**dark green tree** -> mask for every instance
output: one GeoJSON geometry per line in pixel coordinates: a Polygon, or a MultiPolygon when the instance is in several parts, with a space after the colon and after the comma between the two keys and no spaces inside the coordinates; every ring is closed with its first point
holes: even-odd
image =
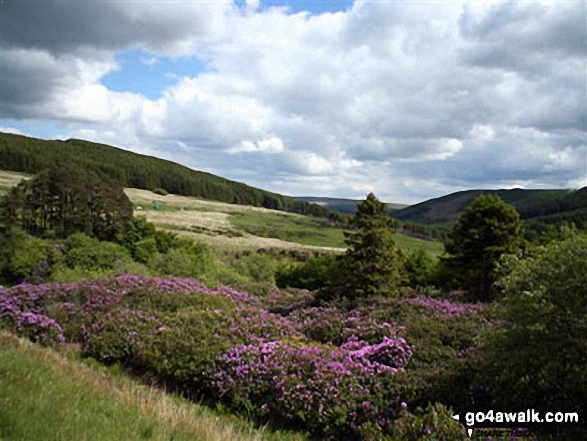
{"type": "Polygon", "coordinates": [[[0,213],[1,223],[8,227],[19,227],[32,236],[49,236],[66,237],[75,232],[81,232],[103,240],[116,240],[120,238],[127,224],[132,218],[132,205],[122,188],[105,177],[99,177],[89,171],[64,163],[57,163],[30,180],[23,181],[3,198],[0,213]]]}
{"type": "Polygon", "coordinates": [[[450,257],[444,259],[448,269],[457,275],[459,285],[468,290],[472,298],[485,301],[491,300],[494,294],[493,287],[496,276],[495,272],[498,261],[502,255],[514,253],[519,249],[523,242],[522,237],[522,224],[518,213],[515,208],[504,202],[499,196],[482,194],[473,201],[459,218],[449,233],[445,248],[450,257]]]}
{"type": "Polygon", "coordinates": [[[356,213],[352,221],[355,231],[345,233],[348,249],[342,260],[343,278],[342,290],[340,294],[350,300],[351,304],[355,304],[358,299],[378,295],[388,295],[394,291],[401,279],[401,256],[392,238],[394,231],[393,220],[389,217],[387,205],[379,201],[371,192],[364,201],[357,206],[356,213]]]}

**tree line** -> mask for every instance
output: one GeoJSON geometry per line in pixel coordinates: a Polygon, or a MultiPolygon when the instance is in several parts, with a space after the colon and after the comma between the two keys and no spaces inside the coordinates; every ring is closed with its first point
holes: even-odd
{"type": "Polygon", "coordinates": [[[307,215],[329,218],[330,214],[327,209],[319,205],[295,200],[289,197],[251,187],[245,184],[228,180],[208,173],[197,171],[170,161],[134,153],[111,146],[73,139],[65,141],[47,141],[16,135],[0,133],[0,162],[2,169],[34,174],[42,171],[59,161],[77,166],[113,180],[120,186],[151,190],[159,188],[174,194],[197,197],[235,204],[256,206],[307,215]]]}

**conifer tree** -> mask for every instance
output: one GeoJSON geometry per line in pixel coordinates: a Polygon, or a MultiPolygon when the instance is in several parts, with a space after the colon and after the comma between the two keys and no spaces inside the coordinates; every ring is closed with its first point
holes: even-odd
{"type": "Polygon", "coordinates": [[[371,192],[364,201],[358,205],[357,210],[352,222],[356,229],[354,232],[345,233],[348,249],[343,259],[344,281],[341,294],[354,304],[358,299],[378,295],[388,295],[394,291],[401,279],[401,256],[395,246],[392,236],[394,231],[393,226],[393,221],[389,215],[387,205],[379,201],[371,192]]]}

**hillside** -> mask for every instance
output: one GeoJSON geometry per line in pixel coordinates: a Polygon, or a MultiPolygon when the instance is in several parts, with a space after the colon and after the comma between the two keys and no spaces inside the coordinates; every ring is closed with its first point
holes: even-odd
{"type": "Polygon", "coordinates": [[[117,181],[122,186],[150,190],[161,188],[178,195],[201,197],[222,202],[262,207],[303,214],[309,214],[325,217],[329,212],[323,207],[255,188],[242,183],[231,181],[208,173],[197,171],[173,162],[149,156],[142,155],[111,146],[82,140],[72,139],[65,141],[56,140],[48,141],[12,134],[0,133],[0,169],[9,171],[34,174],[39,172],[57,161],[63,161],[85,167],[99,174],[103,174],[117,181]]]}
{"type": "Polygon", "coordinates": [[[301,434],[271,431],[265,428],[256,428],[250,423],[241,418],[221,414],[187,400],[141,384],[120,372],[120,368],[109,370],[95,362],[83,362],[71,356],[76,352],[70,350],[68,358],[51,349],[41,347],[0,330],[0,438],[4,440],[43,440],[56,439],[79,440],[177,440],[228,441],[237,439],[245,441],[270,441],[283,440],[300,441],[306,438],[301,434]]]}
{"type": "MultiPolygon", "coordinates": [[[[339,198],[320,197],[303,196],[299,197],[294,197],[294,200],[317,204],[322,206],[332,211],[337,211],[341,213],[353,215],[355,213],[357,205],[362,202],[359,200],[339,198]]],[[[407,204],[391,203],[387,203],[391,215],[392,214],[408,206],[407,204]]]]}
{"type": "Polygon", "coordinates": [[[587,187],[575,191],[562,189],[544,190],[527,190],[523,189],[501,190],[470,190],[458,192],[410,206],[394,213],[395,217],[401,220],[426,224],[439,224],[454,221],[478,195],[483,193],[497,195],[516,208],[524,220],[537,220],[556,223],[560,218],[581,223],[587,221],[587,187]]]}

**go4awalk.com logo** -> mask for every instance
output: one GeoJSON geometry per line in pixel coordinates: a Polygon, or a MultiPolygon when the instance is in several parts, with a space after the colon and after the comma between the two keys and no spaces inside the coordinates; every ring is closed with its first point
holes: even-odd
{"type": "Polygon", "coordinates": [[[486,412],[481,411],[473,412],[466,412],[462,421],[460,414],[453,415],[452,418],[468,427],[467,431],[470,438],[476,428],[487,429],[487,428],[500,429],[500,436],[507,435],[514,436],[516,431],[521,432],[527,431],[527,428],[539,424],[580,424],[579,412],[549,411],[541,411],[534,409],[527,409],[523,411],[516,411],[508,412],[489,410],[486,412]]]}

